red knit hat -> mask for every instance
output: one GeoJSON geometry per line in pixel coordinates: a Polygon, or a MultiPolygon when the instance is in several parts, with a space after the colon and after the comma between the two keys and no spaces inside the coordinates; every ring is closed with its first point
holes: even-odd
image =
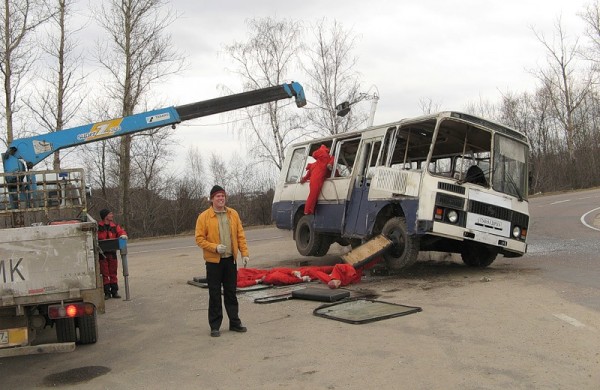
{"type": "Polygon", "coordinates": [[[218,185],[214,185],[211,190],[210,193],[210,199],[212,199],[215,195],[219,193],[223,193],[225,196],[225,191],[222,187],[218,185]]]}

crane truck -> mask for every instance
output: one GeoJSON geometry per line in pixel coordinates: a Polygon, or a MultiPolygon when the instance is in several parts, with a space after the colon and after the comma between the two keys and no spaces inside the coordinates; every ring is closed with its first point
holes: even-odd
{"type": "Polygon", "coordinates": [[[34,166],[58,150],[83,144],[166,126],[173,126],[184,121],[292,97],[299,108],[306,104],[303,87],[298,83],[291,83],[260,89],[185,105],[160,109],[26,138],[15,139],[2,154],[4,173],[0,174],[0,357],[36,353],[69,351],[74,349],[76,344],[91,344],[96,342],[98,336],[97,313],[104,313],[104,295],[99,265],[99,245],[97,239],[97,222],[87,213],[85,175],[83,169],[34,170],[34,166]],[[36,336],[44,327],[55,327],[57,342],[35,345],[36,336]]]}

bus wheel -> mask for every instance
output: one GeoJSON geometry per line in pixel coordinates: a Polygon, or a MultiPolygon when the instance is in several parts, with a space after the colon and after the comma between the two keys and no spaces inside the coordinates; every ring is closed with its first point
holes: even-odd
{"type": "Polygon", "coordinates": [[[419,241],[416,237],[409,235],[406,225],[406,220],[402,217],[394,217],[387,221],[383,227],[382,234],[392,241],[392,245],[384,254],[386,265],[390,270],[399,270],[414,263],[417,259],[419,251],[419,241]]]}
{"type": "Polygon", "coordinates": [[[330,237],[322,235],[318,235],[321,236],[321,242],[319,247],[317,251],[314,256],[322,257],[323,256],[327,254],[329,250],[331,245],[333,242],[330,237]]]}
{"type": "Polygon", "coordinates": [[[461,253],[461,258],[465,264],[471,267],[478,267],[483,268],[488,266],[493,263],[497,256],[498,252],[497,250],[488,246],[483,245],[475,243],[465,244],[465,247],[461,253]]]}
{"type": "MultiPolygon", "coordinates": [[[[294,239],[295,239],[297,249],[300,254],[304,256],[322,256],[326,253],[322,253],[324,249],[323,241],[324,237],[314,231],[313,223],[314,219],[314,215],[305,215],[301,217],[296,226],[294,239]]],[[[329,248],[327,245],[327,251],[329,248]]]]}

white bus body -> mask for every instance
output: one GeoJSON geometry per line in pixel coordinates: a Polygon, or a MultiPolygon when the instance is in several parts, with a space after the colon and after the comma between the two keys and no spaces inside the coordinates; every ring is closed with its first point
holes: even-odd
{"type": "Polygon", "coordinates": [[[506,126],[467,114],[455,112],[442,113],[409,119],[357,131],[295,144],[289,149],[274,195],[272,217],[278,228],[293,230],[298,251],[305,256],[324,256],[333,242],[356,246],[379,234],[385,234],[395,244],[383,255],[389,269],[400,269],[414,262],[420,250],[460,253],[466,265],[484,267],[492,263],[499,253],[507,257],[518,257],[526,253],[529,218],[527,195],[528,189],[528,160],[529,142],[525,135],[506,126]],[[307,164],[315,160],[310,155],[322,145],[327,145],[335,159],[331,174],[324,182],[314,214],[304,216],[304,205],[309,193],[309,183],[299,183],[307,164]]]}

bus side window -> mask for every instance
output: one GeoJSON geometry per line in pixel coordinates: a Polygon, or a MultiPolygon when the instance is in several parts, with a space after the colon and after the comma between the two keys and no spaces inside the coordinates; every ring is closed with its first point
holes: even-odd
{"type": "MultiPolygon", "coordinates": [[[[303,174],[305,166],[305,154],[306,148],[302,147],[294,150],[292,156],[291,160],[286,177],[286,183],[296,183],[299,181],[303,174]]],[[[309,160],[313,158],[310,156],[309,160]]],[[[308,161],[309,163],[312,161],[308,161]]]]}
{"type": "Polygon", "coordinates": [[[360,142],[360,138],[345,140],[338,144],[337,149],[337,154],[336,166],[334,167],[335,177],[349,177],[352,173],[353,166],[357,157],[358,150],[360,142]]]}

